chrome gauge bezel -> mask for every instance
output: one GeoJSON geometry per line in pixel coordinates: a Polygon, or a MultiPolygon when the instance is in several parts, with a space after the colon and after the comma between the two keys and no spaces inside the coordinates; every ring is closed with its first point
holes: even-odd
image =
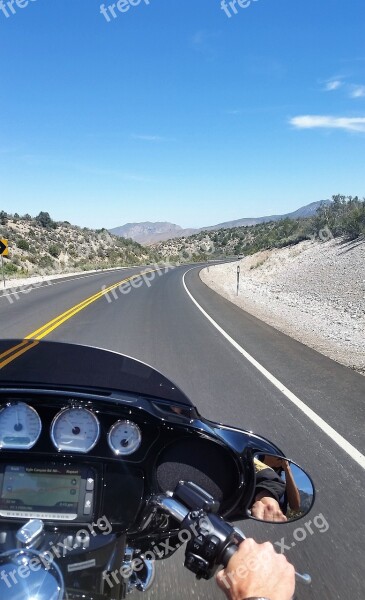
{"type": "Polygon", "coordinates": [[[82,406],[77,406],[73,407],[66,407],[61,410],[54,418],[52,422],[50,430],[50,434],[52,442],[56,449],[60,452],[83,454],[87,454],[95,447],[98,442],[100,438],[101,429],[99,420],[92,410],[89,409],[82,406]],[[96,434],[91,444],[86,448],[81,450],[79,449],[63,447],[58,441],[55,433],[55,429],[59,420],[65,416],[65,414],[74,412],[76,411],[81,411],[91,416],[94,421],[96,425],[96,434]]]}
{"type": "Polygon", "coordinates": [[[3,445],[0,439],[0,450],[29,450],[35,446],[38,441],[42,431],[42,422],[40,417],[37,411],[31,406],[25,402],[10,402],[3,406],[0,410],[0,419],[2,414],[11,408],[18,405],[19,406],[26,407],[27,410],[32,412],[34,416],[36,416],[38,423],[38,432],[35,439],[34,437],[28,444],[17,445],[17,444],[9,446],[10,445],[3,445]]]}
{"type": "Polygon", "coordinates": [[[141,446],[142,440],[142,433],[140,428],[135,422],[128,420],[120,420],[113,424],[113,425],[110,429],[107,437],[109,446],[114,455],[118,457],[123,457],[130,456],[139,450],[141,446]],[[115,430],[122,426],[127,426],[125,425],[132,426],[134,430],[138,433],[138,439],[137,446],[135,446],[130,449],[128,448],[124,449],[120,448],[116,448],[113,444],[112,440],[112,436],[115,432],[115,430]]]}

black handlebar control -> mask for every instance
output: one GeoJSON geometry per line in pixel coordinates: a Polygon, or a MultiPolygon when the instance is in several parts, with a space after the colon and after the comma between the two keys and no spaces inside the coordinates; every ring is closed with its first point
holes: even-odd
{"type": "Polygon", "coordinates": [[[184,503],[190,511],[181,524],[181,528],[193,533],[193,537],[187,542],[185,560],[185,567],[197,575],[197,579],[211,579],[220,564],[226,567],[230,559],[237,550],[239,545],[245,537],[218,515],[219,505],[209,494],[194,484],[184,482],[180,482],[173,496],[177,500],[184,503]]]}

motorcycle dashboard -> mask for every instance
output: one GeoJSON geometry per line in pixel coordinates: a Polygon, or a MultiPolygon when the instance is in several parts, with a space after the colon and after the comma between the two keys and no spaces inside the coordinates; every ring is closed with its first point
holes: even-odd
{"type": "Polygon", "coordinates": [[[173,490],[180,480],[190,480],[202,486],[221,502],[223,512],[227,512],[234,506],[244,490],[245,480],[244,468],[236,453],[219,440],[209,424],[198,418],[193,408],[185,405],[123,392],[104,394],[78,392],[70,393],[60,390],[0,387],[0,521],[21,521],[37,517],[51,525],[81,525],[105,516],[115,529],[124,530],[132,528],[139,512],[152,495],[173,490]]]}

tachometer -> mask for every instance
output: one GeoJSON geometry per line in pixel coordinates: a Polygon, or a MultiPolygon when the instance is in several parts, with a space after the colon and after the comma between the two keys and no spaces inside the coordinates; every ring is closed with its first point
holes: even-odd
{"type": "Polygon", "coordinates": [[[126,420],[124,421],[120,421],[114,424],[111,428],[108,435],[108,442],[111,449],[116,456],[125,456],[130,455],[138,450],[141,444],[142,437],[139,427],[131,421],[126,420]]]}
{"type": "Polygon", "coordinates": [[[100,435],[100,425],[96,416],[88,409],[78,407],[76,408],[67,408],[58,413],[54,419],[51,426],[51,437],[54,445],[60,451],[86,453],[92,450],[97,443],[100,435]]]}
{"type": "Polygon", "coordinates": [[[14,402],[4,407],[0,412],[0,448],[3,449],[27,450],[33,447],[36,443],[40,435],[42,427],[41,421],[39,416],[35,409],[22,402],[14,402]]]}

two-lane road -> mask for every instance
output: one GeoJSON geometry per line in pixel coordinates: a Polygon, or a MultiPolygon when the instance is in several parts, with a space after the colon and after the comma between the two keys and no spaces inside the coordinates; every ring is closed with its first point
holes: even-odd
{"type": "MultiPolygon", "coordinates": [[[[312,573],[312,588],[298,588],[298,598],[345,599],[363,600],[365,593],[363,559],[365,554],[364,531],[364,470],[356,452],[364,454],[365,378],[341,366],[282,334],[237,308],[207,288],[198,277],[199,268],[179,267],[162,274],[146,275],[144,279],[135,279],[140,269],[129,269],[61,280],[23,294],[11,304],[8,298],[0,296],[1,338],[22,338],[36,332],[50,340],[98,346],[130,355],[151,364],[177,383],[208,418],[252,430],[271,439],[313,475],[318,494],[314,509],[304,522],[285,526],[244,523],[244,531],[257,539],[285,543],[289,557],[300,571],[312,573]],[[101,291],[127,278],[130,282],[104,296],[101,291]],[[317,417],[318,422],[303,411],[300,402],[317,417]],[[206,315],[194,303],[188,292],[192,295],[206,315]],[[261,371],[253,362],[258,361],[261,371]]],[[[160,600],[198,598],[223,599],[213,582],[196,582],[191,574],[182,568],[182,553],[159,565],[156,585],[145,597],[160,600]]]]}

